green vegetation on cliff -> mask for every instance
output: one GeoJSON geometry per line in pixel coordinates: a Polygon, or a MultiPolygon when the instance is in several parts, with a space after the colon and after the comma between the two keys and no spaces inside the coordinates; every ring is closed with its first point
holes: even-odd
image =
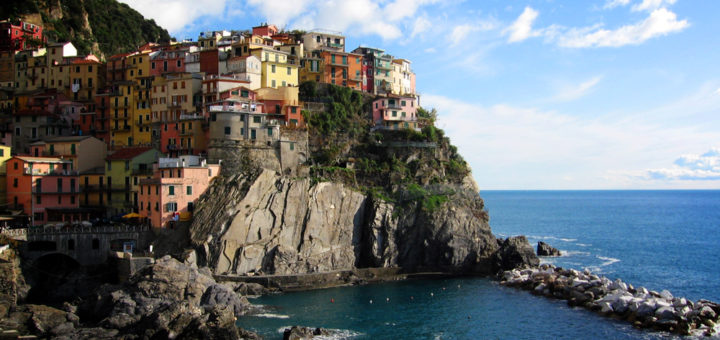
{"type": "Polygon", "coordinates": [[[158,26],[152,19],[147,20],[139,13],[125,4],[112,0],[6,0],[0,10],[0,18],[23,19],[43,26],[45,34],[50,42],[71,41],[81,55],[92,53],[107,57],[114,54],[131,51],[148,42],[166,42],[170,40],[170,36],[166,30],[158,26]]]}
{"type": "Polygon", "coordinates": [[[401,206],[416,204],[423,209],[430,211],[437,209],[457,191],[453,188],[462,187],[470,169],[442,130],[433,125],[437,114],[435,110],[418,109],[418,115],[423,127],[419,132],[412,129],[371,131],[371,120],[368,115],[373,97],[347,88],[330,85],[319,85],[312,82],[301,84],[301,96],[305,101],[325,103],[325,110],[321,112],[303,112],[309,127],[311,162],[310,174],[314,182],[329,181],[342,182],[376,198],[397,203],[401,206]]]}

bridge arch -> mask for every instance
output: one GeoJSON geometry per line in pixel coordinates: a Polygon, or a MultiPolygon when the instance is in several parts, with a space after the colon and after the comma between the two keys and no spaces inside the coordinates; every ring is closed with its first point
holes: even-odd
{"type": "Polygon", "coordinates": [[[31,262],[30,280],[32,281],[31,288],[28,294],[28,301],[32,302],[37,301],[50,301],[54,299],[51,293],[55,291],[58,287],[72,280],[82,269],[81,265],[77,260],[70,256],[61,252],[50,252],[40,256],[31,262]]]}

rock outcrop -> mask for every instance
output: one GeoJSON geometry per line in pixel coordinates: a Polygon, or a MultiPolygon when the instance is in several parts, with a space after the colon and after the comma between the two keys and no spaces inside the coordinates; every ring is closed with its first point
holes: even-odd
{"type": "Polygon", "coordinates": [[[539,240],[537,247],[537,255],[540,256],[561,256],[561,252],[557,249],[551,246],[544,242],[540,241],[539,240]]]}
{"type": "Polygon", "coordinates": [[[717,333],[716,326],[719,320],[720,306],[716,303],[705,300],[694,302],[684,298],[673,297],[671,293],[665,290],[658,292],[641,287],[636,288],[618,279],[612,281],[605,277],[596,275],[587,270],[582,272],[571,269],[565,269],[548,264],[544,264],[536,268],[506,271],[501,276],[503,285],[525,289],[539,295],[566,300],[570,306],[581,306],[605,315],[626,320],[637,327],[668,331],[684,335],[712,335],[717,333]]]}
{"type": "MultiPolygon", "coordinates": [[[[301,274],[369,267],[401,267],[412,271],[429,270],[462,271],[489,274],[495,269],[493,255],[499,247],[489,227],[482,200],[472,188],[456,188],[449,202],[433,210],[424,209],[420,204],[399,206],[394,203],[371,198],[343,184],[332,182],[313,183],[310,178],[292,178],[264,169],[256,176],[238,174],[218,178],[199,202],[190,231],[191,241],[195,247],[199,264],[209,266],[215,274],[301,274]]],[[[504,266],[511,262],[505,261],[502,268],[515,268],[504,266]]]]}
{"type": "Polygon", "coordinates": [[[246,299],[240,297],[229,287],[216,283],[209,271],[181,263],[167,255],[150,266],[144,268],[134,275],[122,286],[104,286],[95,293],[95,298],[87,301],[80,307],[80,315],[91,323],[95,323],[104,329],[117,330],[121,336],[148,338],[197,338],[236,339],[240,338],[235,322],[237,316],[245,314],[251,306],[246,299]]]}
{"type": "Polygon", "coordinates": [[[528,266],[533,267],[539,265],[539,260],[535,254],[532,247],[528,242],[525,236],[518,236],[514,237],[510,237],[504,240],[498,240],[499,248],[493,257],[495,270],[507,270],[516,268],[520,268],[528,266]]]}

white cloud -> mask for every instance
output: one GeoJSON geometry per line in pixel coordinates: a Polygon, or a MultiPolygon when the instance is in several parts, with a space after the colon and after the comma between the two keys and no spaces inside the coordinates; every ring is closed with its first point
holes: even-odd
{"type": "Polygon", "coordinates": [[[426,31],[430,28],[432,27],[432,22],[425,17],[423,15],[422,17],[418,17],[413,24],[413,28],[410,37],[413,38],[419,34],[420,34],[426,31]]]}
{"type": "Polygon", "coordinates": [[[625,6],[629,4],[630,2],[630,0],[611,0],[607,1],[603,8],[606,9],[611,9],[620,6],[625,6]]]}
{"type": "Polygon", "coordinates": [[[142,0],[120,0],[139,12],[145,17],[154,19],[158,25],[168,30],[171,34],[179,31],[200,17],[205,15],[222,16],[225,9],[227,0],[208,0],[204,1],[188,0],[156,0],[152,1],[142,0]]]}
{"type": "Polygon", "coordinates": [[[651,12],[648,18],[638,23],[624,26],[614,30],[609,30],[596,27],[592,27],[576,29],[572,29],[559,35],[557,39],[558,44],[563,47],[577,48],[598,47],[616,47],[639,44],[649,39],[684,30],[690,25],[687,20],[677,20],[676,14],[662,7],[651,12]]]}
{"type": "Polygon", "coordinates": [[[713,148],[702,155],[692,154],[683,155],[674,162],[674,166],[670,168],[649,169],[643,174],[645,179],[658,180],[720,180],[720,148],[713,148]]]}
{"type": "MultiPolygon", "coordinates": [[[[708,182],[660,180],[658,175],[651,179],[648,168],[662,169],[667,161],[694,148],[703,147],[720,139],[720,131],[712,124],[705,126],[706,116],[712,115],[717,104],[720,99],[707,98],[699,107],[683,104],[685,111],[671,110],[681,122],[668,124],[656,115],[657,109],[637,110],[588,116],[562,113],[535,108],[504,105],[482,105],[431,94],[424,94],[421,103],[425,108],[434,107],[439,111],[438,126],[446,131],[463,156],[472,167],[474,176],[482,189],[578,189],[647,188],[708,188],[708,182]],[[708,113],[698,117],[697,110],[708,113]]],[[[687,171],[693,169],[677,167],[685,171],[684,178],[688,178],[687,171]]],[[[688,164],[693,159],[686,156],[688,164]]],[[[707,171],[698,166],[698,171],[707,171]]],[[[664,109],[667,105],[659,105],[664,109]]]]}
{"type": "Polygon", "coordinates": [[[571,101],[582,97],[589,93],[602,79],[602,76],[596,76],[576,86],[571,87],[564,89],[553,98],[554,101],[571,101]]]}
{"type": "Polygon", "coordinates": [[[455,26],[450,34],[451,45],[454,46],[458,45],[461,43],[465,42],[469,35],[472,33],[491,30],[495,28],[495,26],[492,22],[486,21],[481,21],[474,24],[463,24],[455,26]]]}
{"type": "Polygon", "coordinates": [[[304,13],[310,3],[308,0],[274,0],[270,1],[260,0],[248,0],[248,4],[257,8],[262,15],[266,18],[268,23],[274,24],[280,27],[289,24],[292,19],[301,14],[304,13]]]}
{"type": "Polygon", "coordinates": [[[395,0],[385,6],[383,11],[384,13],[383,18],[390,21],[394,22],[406,18],[411,17],[415,14],[419,7],[423,5],[437,3],[439,0],[395,0]]]}
{"type": "Polygon", "coordinates": [[[714,92],[719,95],[720,95],[720,88],[719,88],[714,92]]]}
{"type": "Polygon", "coordinates": [[[514,23],[504,30],[504,33],[509,33],[508,42],[510,43],[522,41],[531,37],[541,36],[540,31],[534,31],[532,28],[533,23],[538,16],[539,12],[529,7],[525,7],[523,13],[518,17],[514,23]]]}
{"type": "Polygon", "coordinates": [[[650,11],[662,8],[668,5],[673,5],[677,0],[642,0],[642,2],[633,6],[632,9],[634,11],[650,11]]]}

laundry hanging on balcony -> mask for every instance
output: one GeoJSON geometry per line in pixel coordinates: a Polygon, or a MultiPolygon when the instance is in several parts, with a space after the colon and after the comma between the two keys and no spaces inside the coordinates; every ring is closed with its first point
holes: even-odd
{"type": "Polygon", "coordinates": [[[78,92],[80,88],[80,84],[74,83],[71,88],[73,93],[74,93],[78,92]]]}

